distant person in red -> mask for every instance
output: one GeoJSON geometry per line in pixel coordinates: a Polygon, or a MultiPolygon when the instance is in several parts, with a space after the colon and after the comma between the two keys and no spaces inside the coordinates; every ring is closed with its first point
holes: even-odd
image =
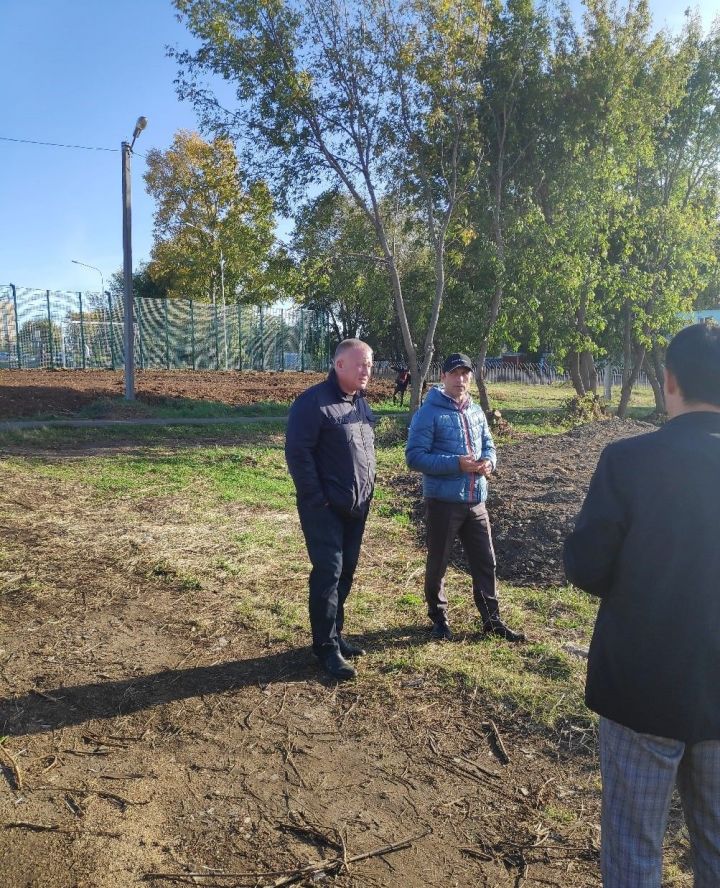
{"type": "Polygon", "coordinates": [[[399,394],[399,404],[402,406],[404,402],[404,396],[411,381],[411,375],[406,367],[398,366],[392,366],[392,369],[396,371],[395,383],[395,387],[392,398],[393,403],[398,403],[397,398],[399,394]]]}

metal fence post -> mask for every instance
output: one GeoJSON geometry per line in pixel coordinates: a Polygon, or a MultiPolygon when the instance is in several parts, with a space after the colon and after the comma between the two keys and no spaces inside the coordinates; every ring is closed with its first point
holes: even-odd
{"type": "Polygon", "coordinates": [[[54,356],[54,347],[52,331],[52,323],[50,299],[50,292],[48,288],[46,291],[47,308],[48,322],[48,341],[50,356],[50,367],[54,368],[55,363],[54,356]]]}
{"type": "Polygon", "coordinates": [[[299,323],[300,331],[299,343],[300,347],[300,369],[303,373],[305,368],[304,363],[304,319],[303,310],[301,307],[300,312],[300,325],[299,323]]]}
{"type": "Polygon", "coordinates": [[[265,367],[264,350],[264,330],[263,319],[262,304],[259,307],[259,319],[260,341],[261,371],[264,371],[265,367]]]}
{"type": "Polygon", "coordinates": [[[163,298],[164,314],[165,340],[165,349],[166,369],[170,370],[169,343],[168,318],[168,300],[163,298]]]}
{"type": "Polygon", "coordinates": [[[16,286],[13,284],[9,284],[12,290],[14,310],[16,338],[16,350],[18,366],[18,369],[22,369],[22,359],[20,342],[19,321],[18,316],[17,301],[16,286]]]}
{"type": "Polygon", "coordinates": [[[238,337],[239,359],[239,369],[241,372],[243,368],[242,349],[242,314],[241,305],[239,301],[237,302],[238,316],[238,337]]]}
{"type": "Polygon", "coordinates": [[[282,307],[280,310],[280,328],[279,332],[280,336],[280,346],[281,350],[280,357],[280,367],[281,371],[285,371],[285,337],[284,314],[282,307]]]}
{"type": "Polygon", "coordinates": [[[115,371],[115,354],[114,337],[113,314],[112,294],[108,291],[107,295],[108,299],[109,313],[109,326],[110,340],[111,362],[111,369],[115,371]]]}
{"type": "Polygon", "coordinates": [[[213,303],[214,317],[214,328],[216,360],[216,369],[219,370],[220,369],[219,356],[219,348],[218,325],[218,320],[217,303],[213,303]]]}
{"type": "Polygon", "coordinates": [[[191,349],[192,369],[195,371],[196,367],[195,338],[194,311],[193,299],[191,297],[190,302],[190,315],[191,337],[191,349]]]}
{"type": "Polygon", "coordinates": [[[81,351],[82,351],[82,365],[83,369],[87,369],[86,362],[85,337],[84,330],[84,320],[82,300],[82,293],[78,291],[79,303],[80,325],[81,351]]]}
{"type": "Polygon", "coordinates": [[[141,369],[145,370],[144,329],[142,319],[142,310],[143,306],[142,297],[135,297],[134,300],[135,304],[134,311],[137,318],[138,334],[140,358],[140,365],[141,369]]]}

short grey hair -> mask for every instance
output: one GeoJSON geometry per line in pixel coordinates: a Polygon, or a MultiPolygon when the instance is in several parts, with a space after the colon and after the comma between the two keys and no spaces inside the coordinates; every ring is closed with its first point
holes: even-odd
{"type": "Polygon", "coordinates": [[[357,338],[349,338],[340,342],[337,347],[334,354],[334,360],[336,360],[345,352],[358,347],[364,348],[372,354],[373,350],[367,343],[357,338]]]}

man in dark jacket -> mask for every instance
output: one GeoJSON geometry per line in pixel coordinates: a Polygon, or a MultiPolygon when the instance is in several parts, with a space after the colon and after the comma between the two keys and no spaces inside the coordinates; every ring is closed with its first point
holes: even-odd
{"type": "Polygon", "coordinates": [[[298,397],[290,410],[285,446],[286,460],[296,488],[298,513],[312,567],[309,582],[309,604],[313,651],[324,670],[337,680],[352,679],[357,673],[348,659],[365,653],[343,638],[344,608],[358,561],[365,524],[373,494],[376,469],[373,428],[375,419],[363,395],[372,370],[372,349],[359,339],[346,339],[336,349],[333,368],[325,381],[310,388],[298,397]]]}
{"type": "Polygon", "coordinates": [[[601,864],[604,888],[660,888],[663,840],[672,790],[678,784],[691,841],[696,888],[720,886],[720,538],[720,328],[696,324],[678,333],[666,350],[665,391],[669,420],[659,431],[611,444],[602,453],[574,531],[565,542],[565,569],[570,582],[601,598],[589,655],[585,701],[600,717],[600,760],[603,783],[601,864]]]}
{"type": "Polygon", "coordinates": [[[487,479],[496,466],[496,450],[484,412],[469,396],[472,368],[470,357],[460,353],[450,354],[443,364],[441,376],[442,387],[432,388],[411,422],[406,449],[406,460],[409,467],[423,473],[423,489],[426,507],[427,559],[425,581],[425,595],[432,624],[431,637],[436,640],[451,640],[453,636],[448,623],[448,601],[444,589],[444,577],[456,537],[460,538],[468,561],[472,578],[474,599],[481,616],[484,632],[515,642],[524,641],[524,635],[511,629],[501,620],[497,593],[496,566],[489,519],[485,503],[487,495],[487,479]]]}

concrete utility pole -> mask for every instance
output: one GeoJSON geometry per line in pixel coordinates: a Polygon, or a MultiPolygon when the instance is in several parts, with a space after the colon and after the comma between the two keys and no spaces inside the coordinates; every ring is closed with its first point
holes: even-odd
{"type": "Polygon", "coordinates": [[[132,254],[131,188],[131,161],[132,149],[136,140],[147,124],[146,117],[139,117],[136,123],[131,144],[123,141],[121,145],[122,165],[123,240],[124,312],[124,352],[125,400],[134,400],[135,395],[134,376],[134,320],[132,254]]]}

